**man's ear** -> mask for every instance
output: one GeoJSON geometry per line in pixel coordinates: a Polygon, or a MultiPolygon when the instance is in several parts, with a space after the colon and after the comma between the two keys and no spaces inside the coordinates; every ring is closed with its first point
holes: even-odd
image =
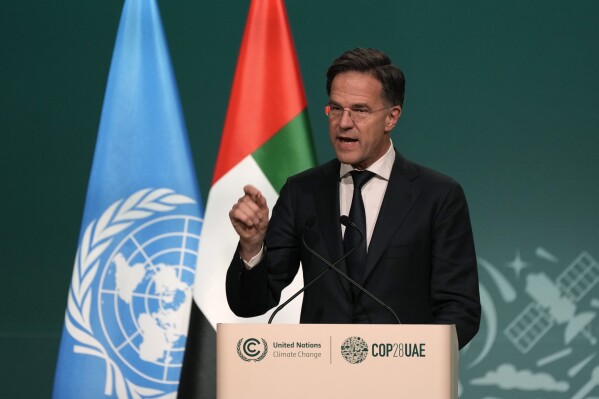
{"type": "Polygon", "coordinates": [[[387,115],[385,123],[385,130],[386,132],[390,132],[396,125],[401,115],[402,111],[402,110],[401,106],[397,105],[392,107],[391,108],[387,115]]]}

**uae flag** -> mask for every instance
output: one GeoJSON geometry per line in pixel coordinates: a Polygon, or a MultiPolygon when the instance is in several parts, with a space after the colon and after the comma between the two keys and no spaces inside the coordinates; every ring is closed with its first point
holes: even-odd
{"type": "MultiPolygon", "coordinates": [[[[269,314],[257,318],[243,319],[236,317],[228,307],[225,291],[225,276],[238,242],[238,237],[230,223],[228,215],[231,208],[243,194],[243,185],[252,184],[261,191],[271,209],[278,197],[278,193],[287,178],[317,164],[310,132],[306,100],[296,55],[283,0],[252,0],[241,46],[219,152],[208,197],[195,277],[194,299],[201,312],[196,309],[192,312],[186,357],[179,391],[180,397],[203,397],[210,394],[210,385],[214,383],[214,331],[217,323],[267,322],[269,314]]],[[[276,316],[275,323],[298,323],[301,298],[297,298],[276,316]]],[[[283,292],[282,301],[302,287],[301,271],[292,284],[283,292]]]]}

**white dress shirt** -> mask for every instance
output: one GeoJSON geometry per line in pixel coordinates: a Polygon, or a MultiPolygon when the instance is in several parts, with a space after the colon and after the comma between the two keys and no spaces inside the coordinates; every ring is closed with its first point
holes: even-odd
{"type": "MultiPolygon", "coordinates": [[[[395,157],[395,153],[392,142],[390,147],[386,153],[379,159],[366,169],[376,175],[362,187],[362,196],[364,204],[366,219],[366,243],[368,248],[376,223],[387,187],[395,157]]],[[[341,215],[349,215],[353,193],[353,181],[349,172],[355,169],[351,165],[342,163],[340,169],[340,185],[339,189],[340,201],[340,211],[341,215]]],[[[343,235],[345,231],[345,226],[341,225],[343,235]]]]}

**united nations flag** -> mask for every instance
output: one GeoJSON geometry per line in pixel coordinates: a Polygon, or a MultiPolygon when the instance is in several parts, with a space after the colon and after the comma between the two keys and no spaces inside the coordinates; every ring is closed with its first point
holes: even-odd
{"type": "Polygon", "coordinates": [[[186,339],[203,212],[175,82],[155,0],[126,0],[123,10],[110,69],[70,290],[55,379],[53,397],[58,398],[97,398],[101,397],[136,398],[170,398],[176,396],[186,339]]]}

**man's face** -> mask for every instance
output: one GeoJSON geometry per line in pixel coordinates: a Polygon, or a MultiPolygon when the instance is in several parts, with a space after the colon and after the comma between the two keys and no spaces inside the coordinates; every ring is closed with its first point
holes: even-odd
{"type": "Polygon", "coordinates": [[[396,124],[401,114],[401,108],[397,106],[390,106],[384,102],[382,95],[382,84],[371,75],[358,72],[345,72],[336,75],[331,84],[329,106],[334,109],[344,108],[351,110],[352,119],[347,111],[343,111],[342,115],[328,120],[330,139],[338,160],[343,163],[351,164],[355,168],[364,169],[371,165],[386,153],[390,144],[389,134],[396,124]],[[361,114],[368,116],[363,120],[358,120],[357,114],[361,114]]]}

